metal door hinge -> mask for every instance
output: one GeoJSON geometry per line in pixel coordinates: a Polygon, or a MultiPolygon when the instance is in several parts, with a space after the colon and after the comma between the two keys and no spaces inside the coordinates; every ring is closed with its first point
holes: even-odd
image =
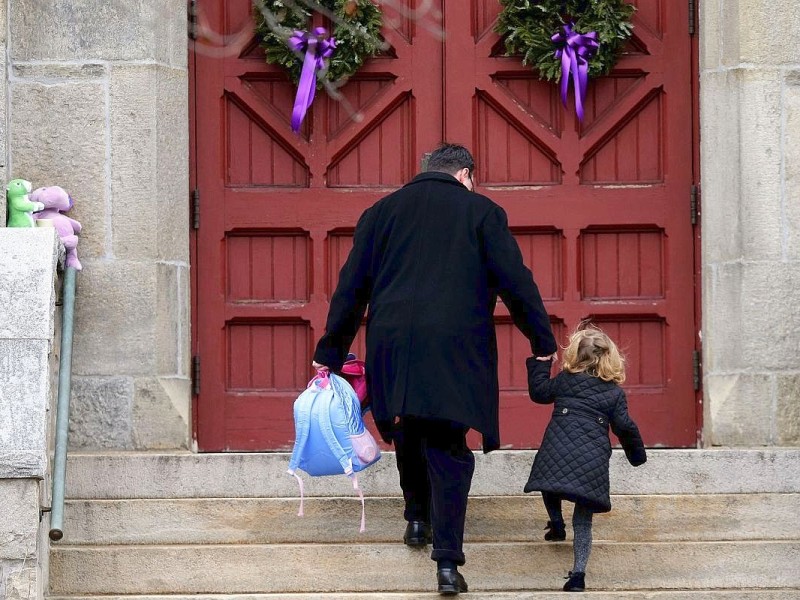
{"type": "Polygon", "coordinates": [[[696,12],[696,0],[688,0],[689,15],[688,17],[689,21],[688,25],[689,31],[689,36],[694,36],[696,32],[696,25],[697,21],[696,12]]]}
{"type": "Polygon", "coordinates": [[[188,35],[191,40],[197,40],[197,0],[189,0],[187,8],[188,14],[188,35]]]}
{"type": "Polygon", "coordinates": [[[194,230],[199,229],[200,223],[200,197],[199,190],[196,189],[192,191],[191,198],[192,226],[194,230]]]}
{"type": "Polygon", "coordinates": [[[692,225],[696,225],[698,220],[699,210],[699,189],[697,185],[692,185],[690,192],[690,217],[692,225]]]}
{"type": "Polygon", "coordinates": [[[200,391],[200,359],[199,355],[194,355],[192,358],[191,378],[192,380],[192,395],[199,395],[200,391]]]}
{"type": "Polygon", "coordinates": [[[695,349],[692,354],[693,385],[694,391],[699,391],[701,387],[701,354],[699,350],[695,349]]]}

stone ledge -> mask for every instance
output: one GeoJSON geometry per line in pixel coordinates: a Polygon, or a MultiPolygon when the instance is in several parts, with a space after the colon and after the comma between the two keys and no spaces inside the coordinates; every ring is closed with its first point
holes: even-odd
{"type": "MultiPolygon", "coordinates": [[[[215,454],[129,452],[98,454],[71,454],[68,462],[67,495],[71,499],[95,498],[289,497],[297,497],[297,482],[286,474],[289,453],[215,454]]],[[[630,467],[621,451],[614,451],[611,463],[611,489],[614,494],[672,494],[773,493],[800,492],[800,448],[765,448],[755,449],[648,450],[648,463],[636,469],[630,467]]],[[[476,470],[471,495],[520,495],[534,457],[534,451],[512,451],[476,454],[476,470]]],[[[399,495],[400,491],[393,452],[385,452],[380,461],[358,476],[359,482],[369,496],[399,495]]],[[[343,477],[306,478],[306,492],[311,496],[351,496],[352,488],[348,479],[343,477]]]]}
{"type": "Polygon", "coordinates": [[[0,479],[43,479],[45,475],[47,467],[47,461],[43,452],[31,451],[10,451],[0,453],[0,479]]]}
{"type": "MultiPolygon", "coordinates": [[[[52,595],[166,594],[211,593],[314,592],[399,591],[428,591],[433,582],[434,566],[427,552],[412,552],[399,541],[392,544],[339,545],[335,544],[283,545],[151,546],[54,548],[51,553],[50,582],[52,595]]],[[[590,586],[605,590],[800,588],[800,542],[764,542],[622,543],[597,542],[592,549],[590,586]]],[[[464,544],[468,561],[462,571],[474,590],[551,590],[559,583],[573,559],[572,544],[539,543],[498,543],[464,544]]]]}
{"type": "MultiPolygon", "coordinates": [[[[366,502],[366,532],[359,533],[360,504],[357,496],[344,497],[306,498],[303,518],[297,517],[300,498],[254,498],[94,500],[71,500],[66,503],[64,538],[58,546],[95,545],[111,546],[134,545],[337,543],[348,544],[389,543],[398,542],[406,524],[403,518],[403,501],[401,497],[369,497],[366,502]]],[[[752,540],[800,540],[800,520],[786,517],[800,513],[800,494],[687,494],[683,495],[613,495],[611,512],[594,520],[593,540],[608,542],[682,542],[752,540]]],[[[540,542],[548,518],[539,493],[523,496],[474,496],[469,499],[465,535],[466,542],[540,542]]],[[[573,505],[565,502],[564,518],[570,524],[573,505]]],[[[568,525],[568,541],[573,537],[572,526],[568,525]]]]}
{"type": "MultiPolygon", "coordinates": [[[[588,591],[587,596],[595,600],[800,600],[800,590],[741,590],[697,590],[616,592],[588,591]]],[[[169,600],[419,600],[428,598],[440,600],[441,596],[434,592],[416,592],[411,594],[399,592],[366,593],[306,594],[299,593],[285,594],[258,594],[236,595],[225,594],[213,595],[193,595],[189,596],[175,595],[169,596],[169,600]]],[[[470,590],[468,600],[563,600],[563,591],[554,592],[478,592],[470,590]]],[[[48,596],[48,600],[166,600],[164,596],[127,596],[93,596],[89,597],[73,596],[48,596]]]]}
{"type": "Polygon", "coordinates": [[[54,228],[14,228],[2,227],[0,231],[0,298],[0,339],[32,339],[49,340],[53,339],[56,267],[63,248],[54,228]]]}

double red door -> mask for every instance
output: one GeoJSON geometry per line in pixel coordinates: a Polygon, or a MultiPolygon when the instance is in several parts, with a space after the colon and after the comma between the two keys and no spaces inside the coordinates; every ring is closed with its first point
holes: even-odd
{"type": "MultiPolygon", "coordinates": [[[[690,218],[693,128],[691,44],[686,3],[651,0],[636,1],[635,36],[611,76],[592,81],[583,124],[561,105],[556,86],[540,80],[516,58],[505,57],[493,25],[501,6],[493,0],[409,0],[401,11],[394,2],[383,6],[387,52],[367,63],[342,89],[338,99],[319,94],[299,136],[289,130],[294,90],[280,69],[267,65],[252,33],[250,0],[198,0],[199,37],[192,52],[193,181],[200,197],[199,226],[193,237],[193,347],[201,366],[194,407],[198,446],[203,451],[288,449],[293,442],[292,401],[308,382],[314,344],[323,331],[329,298],[351,245],[353,227],[363,210],[416,175],[423,155],[443,140],[465,143],[475,154],[478,189],[502,205],[543,295],[559,341],[583,319],[592,318],[619,342],[628,359],[627,390],[632,411],[649,446],[694,446],[698,427],[692,365],[696,326],[693,228],[690,218]]],[[[497,309],[501,394],[501,436],[510,448],[536,447],[550,412],[528,401],[524,363],[529,349],[502,306],[497,309]]],[[[352,350],[364,355],[362,330],[352,350]]]]}

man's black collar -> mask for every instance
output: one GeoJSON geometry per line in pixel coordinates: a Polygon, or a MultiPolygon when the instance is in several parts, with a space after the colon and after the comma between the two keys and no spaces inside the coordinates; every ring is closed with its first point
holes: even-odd
{"type": "Polygon", "coordinates": [[[453,184],[464,187],[462,183],[457,180],[453,175],[447,173],[434,171],[420,173],[405,185],[411,185],[422,182],[431,181],[438,181],[453,184]]]}

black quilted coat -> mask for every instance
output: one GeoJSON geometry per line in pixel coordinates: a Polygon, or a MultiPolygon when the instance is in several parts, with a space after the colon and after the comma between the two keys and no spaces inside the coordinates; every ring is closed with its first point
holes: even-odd
{"type": "Polygon", "coordinates": [[[616,383],[604,381],[587,373],[570,373],[563,371],[553,378],[549,378],[551,361],[538,361],[530,357],[527,362],[529,389],[532,400],[542,404],[554,404],[553,414],[535,458],[524,492],[545,491],[557,494],[565,499],[583,504],[596,512],[608,512],[611,508],[609,485],[609,463],[611,447],[608,431],[609,427],[620,440],[629,462],[636,467],[646,462],[646,453],[638,428],[628,414],[625,393],[616,383]]]}

